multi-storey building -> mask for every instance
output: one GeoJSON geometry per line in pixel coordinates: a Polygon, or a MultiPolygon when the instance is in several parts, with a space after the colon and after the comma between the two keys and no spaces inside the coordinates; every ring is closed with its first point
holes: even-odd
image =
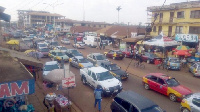
{"type": "Polygon", "coordinates": [[[59,14],[51,13],[45,11],[41,11],[25,10],[18,10],[18,15],[19,19],[18,22],[18,26],[22,28],[27,27],[41,27],[46,25],[47,24],[53,24],[54,20],[55,18],[55,20],[58,19],[64,18],[65,17],[59,14]]]}
{"type": "Polygon", "coordinates": [[[173,3],[169,5],[159,6],[155,6],[147,7],[147,11],[152,12],[152,17],[151,19],[152,23],[155,19],[154,26],[152,29],[152,31],[150,34],[151,36],[155,36],[159,34],[161,33],[159,32],[163,32],[163,34],[168,36],[171,37],[175,37],[177,33],[178,34],[197,34],[199,38],[200,34],[200,2],[198,1],[189,1],[191,2],[173,3]],[[158,15],[157,18],[156,20],[156,15],[158,15]]]}

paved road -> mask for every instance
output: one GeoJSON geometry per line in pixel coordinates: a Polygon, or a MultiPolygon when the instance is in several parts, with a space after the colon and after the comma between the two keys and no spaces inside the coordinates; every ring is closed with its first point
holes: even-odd
{"type": "MultiPolygon", "coordinates": [[[[133,67],[133,63],[136,61],[133,61],[128,69],[128,71],[130,75],[129,79],[127,81],[123,81],[123,86],[124,90],[132,90],[138,93],[147,97],[152,100],[156,103],[162,108],[168,112],[178,112],[180,111],[179,106],[180,108],[180,104],[176,102],[172,102],[165,96],[153,91],[149,90],[149,91],[144,89],[142,84],[141,81],[141,77],[147,74],[147,73],[158,72],[164,73],[173,77],[177,78],[180,82],[182,84],[188,87],[194,91],[199,91],[200,82],[198,84],[199,78],[192,77],[192,76],[188,71],[187,69],[183,69],[180,71],[171,71],[161,70],[157,69],[154,65],[145,63],[146,68],[143,70],[136,68],[133,67]]],[[[77,87],[71,90],[70,91],[70,97],[73,102],[84,112],[93,112],[97,111],[97,107],[96,110],[93,106],[94,100],[93,92],[93,89],[88,86],[83,85],[81,81],[80,80],[79,69],[72,67],[71,66],[70,70],[75,74],[76,74],[76,81],[77,87]]],[[[126,69],[131,59],[126,58],[122,60],[116,60],[108,59],[115,63],[122,67],[122,69],[126,69]]],[[[102,107],[102,111],[105,112],[110,112],[109,108],[112,100],[111,101],[112,98],[108,97],[110,98],[103,98],[102,107]]],[[[81,53],[85,56],[90,53],[94,52],[98,52],[102,53],[108,50],[98,50],[100,49],[86,47],[86,49],[80,49],[81,53]]],[[[72,48],[72,46],[70,45],[66,45],[67,48],[72,48]]],[[[50,59],[48,59],[43,59],[43,61],[46,61],[50,59]]],[[[63,91],[67,94],[67,89],[63,91]]],[[[69,66],[67,62],[66,67],[69,66]]]]}

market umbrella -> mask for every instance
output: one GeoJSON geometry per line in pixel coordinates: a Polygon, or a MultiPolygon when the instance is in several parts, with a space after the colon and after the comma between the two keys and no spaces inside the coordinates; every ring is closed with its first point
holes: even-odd
{"type": "Polygon", "coordinates": [[[27,55],[32,57],[39,58],[43,57],[43,54],[41,52],[35,51],[31,51],[33,52],[29,52],[27,55]]]}
{"type": "Polygon", "coordinates": [[[175,49],[176,51],[181,50],[186,50],[186,51],[191,49],[187,46],[181,45],[183,46],[179,46],[175,49]]]}
{"type": "Polygon", "coordinates": [[[188,51],[184,50],[179,50],[175,52],[174,51],[174,55],[185,56],[191,56],[191,55],[188,51]]]}
{"type": "Polygon", "coordinates": [[[139,44],[143,44],[143,40],[139,41],[135,44],[141,45],[139,44]]]}
{"type": "Polygon", "coordinates": [[[64,75],[64,69],[55,69],[51,71],[46,75],[42,77],[44,78],[44,79],[51,82],[58,84],[61,84],[63,79],[71,76],[75,76],[74,75],[73,73],[68,71],[69,70],[65,70],[65,78],[64,75]]]}
{"type": "Polygon", "coordinates": [[[8,43],[6,44],[13,45],[17,45],[15,44],[19,45],[19,40],[11,40],[5,43],[8,43]]]}

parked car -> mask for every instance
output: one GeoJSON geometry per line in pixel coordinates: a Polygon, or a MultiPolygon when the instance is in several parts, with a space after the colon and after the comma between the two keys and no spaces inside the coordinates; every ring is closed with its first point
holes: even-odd
{"type": "Polygon", "coordinates": [[[83,56],[78,50],[74,49],[67,49],[66,55],[71,58],[71,57],[78,56],[82,56],[83,58],[83,56]]]}
{"type": "Polygon", "coordinates": [[[110,108],[112,111],[113,112],[166,112],[164,111],[155,103],[149,99],[139,94],[132,91],[124,91],[119,93],[114,97],[114,98],[110,106],[110,108]]]}
{"type": "Polygon", "coordinates": [[[38,49],[49,47],[44,43],[38,43],[37,45],[37,49],[38,49]]]}
{"type": "Polygon", "coordinates": [[[190,71],[193,75],[194,76],[198,76],[199,78],[200,74],[200,62],[193,62],[189,67],[189,73],[190,71]]]}
{"type": "Polygon", "coordinates": [[[22,38],[23,43],[27,45],[28,47],[33,48],[33,40],[28,38],[22,38]]]}
{"type": "Polygon", "coordinates": [[[87,59],[93,63],[95,65],[99,65],[100,67],[101,63],[109,61],[103,54],[97,53],[92,53],[88,55],[87,54],[87,59]]]}
{"type": "Polygon", "coordinates": [[[56,61],[48,61],[50,62],[46,62],[43,69],[43,76],[47,75],[49,72],[55,69],[59,69],[60,67],[58,62],[56,61]]]}
{"type": "Polygon", "coordinates": [[[127,58],[132,58],[134,55],[135,54],[130,51],[132,50],[126,49],[123,51],[121,52],[125,55],[123,56],[127,58]]]}
{"type": "Polygon", "coordinates": [[[198,92],[199,93],[194,93],[186,96],[181,102],[181,106],[180,109],[181,107],[181,112],[200,112],[200,93],[198,92]]]}
{"type": "Polygon", "coordinates": [[[57,46],[53,49],[55,50],[59,50],[65,53],[67,52],[67,48],[64,46],[57,46]]]}
{"type": "Polygon", "coordinates": [[[59,50],[51,50],[51,52],[50,50],[48,55],[51,59],[52,60],[56,60],[60,62],[62,61],[62,59],[66,62],[70,61],[69,60],[69,58],[66,54],[59,50]]]}
{"type": "Polygon", "coordinates": [[[85,43],[81,41],[79,42],[78,40],[78,42],[73,44],[72,46],[79,49],[84,49],[85,47],[85,43]]]}
{"type": "Polygon", "coordinates": [[[121,70],[121,66],[120,68],[117,64],[114,64],[110,62],[106,61],[108,62],[105,62],[101,63],[101,66],[110,71],[111,74],[116,78],[120,80],[124,80],[128,79],[128,75],[129,76],[125,71],[121,70]]]}
{"type": "Polygon", "coordinates": [[[175,78],[171,78],[171,77],[161,73],[150,73],[143,77],[143,80],[144,88],[148,90],[149,89],[151,89],[156,91],[169,97],[170,100],[175,102],[176,101],[181,101],[183,97],[192,93],[192,91],[188,88],[180,84],[175,78]]]}
{"type": "Polygon", "coordinates": [[[70,40],[67,38],[63,38],[61,41],[62,44],[70,45],[70,40]]]}
{"type": "Polygon", "coordinates": [[[174,57],[167,57],[166,59],[165,57],[164,64],[165,68],[169,69],[180,70],[181,69],[180,64],[181,63],[179,59],[174,57]]]}
{"type": "Polygon", "coordinates": [[[156,60],[158,61],[162,61],[162,58],[160,58],[155,54],[151,52],[144,52],[144,54],[142,54],[142,60],[148,63],[153,63],[154,64],[156,60]]]}
{"type": "Polygon", "coordinates": [[[124,55],[121,50],[111,50],[107,52],[104,52],[105,56],[110,58],[117,59],[121,59],[121,61],[124,57],[124,55]]]}
{"type": "Polygon", "coordinates": [[[93,67],[93,64],[85,58],[81,56],[77,56],[73,57],[69,59],[70,65],[78,68],[84,68],[93,67]]]}
{"type": "Polygon", "coordinates": [[[108,70],[104,68],[99,66],[100,67],[93,67],[80,69],[81,81],[82,79],[83,84],[87,84],[91,86],[92,88],[96,88],[98,84],[99,85],[100,85],[103,90],[103,94],[102,95],[104,96],[111,95],[115,93],[119,93],[123,88],[122,89],[122,84],[119,80],[112,76],[108,70]]]}
{"type": "Polygon", "coordinates": [[[50,51],[48,47],[41,47],[43,48],[39,48],[38,51],[43,54],[43,57],[48,57],[49,51],[50,51]]]}
{"type": "Polygon", "coordinates": [[[49,48],[53,50],[56,46],[59,46],[59,43],[56,41],[51,42],[49,44],[49,48]]]}

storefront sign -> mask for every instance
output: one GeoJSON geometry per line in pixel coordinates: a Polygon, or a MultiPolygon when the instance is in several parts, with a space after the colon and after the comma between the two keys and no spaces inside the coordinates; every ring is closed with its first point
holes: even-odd
{"type": "Polygon", "coordinates": [[[16,96],[24,95],[29,94],[33,94],[35,91],[35,83],[34,79],[30,79],[32,80],[23,81],[9,82],[5,83],[1,83],[0,86],[0,99],[3,99],[16,96]]]}
{"type": "Polygon", "coordinates": [[[198,35],[194,34],[176,34],[175,39],[177,41],[190,42],[198,42],[198,35]]]}
{"type": "Polygon", "coordinates": [[[76,86],[75,81],[75,76],[71,76],[71,77],[63,79],[62,82],[62,87],[64,88],[75,87],[76,86]]]}
{"type": "Polygon", "coordinates": [[[126,44],[124,43],[120,43],[120,50],[124,51],[126,48],[126,44]]]}

